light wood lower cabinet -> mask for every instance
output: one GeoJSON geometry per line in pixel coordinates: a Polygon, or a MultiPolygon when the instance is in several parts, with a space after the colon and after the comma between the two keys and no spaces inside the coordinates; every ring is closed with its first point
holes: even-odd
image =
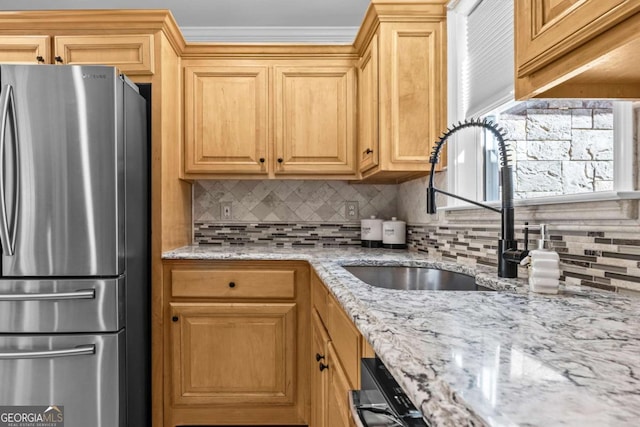
{"type": "Polygon", "coordinates": [[[360,386],[360,358],[374,356],[373,351],[335,298],[305,262],[262,261],[165,261],[163,269],[164,294],[167,298],[165,309],[165,362],[164,427],[188,425],[307,425],[311,427],[352,427],[354,423],[349,412],[348,392],[360,386]]]}
{"type": "Polygon", "coordinates": [[[173,391],[173,401],[177,404],[293,404],[294,398],[296,323],[296,303],[171,303],[172,326],[171,331],[173,391]]]}
{"type": "Polygon", "coordinates": [[[333,345],[329,341],[327,355],[328,373],[329,377],[328,381],[327,408],[327,412],[326,416],[327,422],[327,427],[351,427],[354,423],[350,415],[348,395],[349,391],[355,388],[349,382],[345,371],[341,364],[340,359],[336,353],[333,345]]]}
{"type": "Polygon", "coordinates": [[[326,371],[329,365],[328,354],[329,336],[317,312],[314,308],[312,311],[312,340],[310,360],[312,361],[311,378],[311,418],[309,424],[313,427],[330,427],[327,421],[328,417],[328,393],[329,377],[326,371]]]}
{"type": "Polygon", "coordinates": [[[310,363],[308,358],[311,332],[310,321],[309,266],[304,262],[210,261],[173,261],[164,263],[164,293],[167,297],[165,328],[165,427],[185,425],[286,425],[307,424],[310,414],[310,363]]]}
{"type": "Polygon", "coordinates": [[[311,275],[312,313],[312,345],[310,354],[311,366],[311,412],[310,427],[349,427],[354,425],[349,410],[348,391],[360,388],[360,358],[365,357],[373,357],[373,351],[335,299],[313,271],[311,275]]]}

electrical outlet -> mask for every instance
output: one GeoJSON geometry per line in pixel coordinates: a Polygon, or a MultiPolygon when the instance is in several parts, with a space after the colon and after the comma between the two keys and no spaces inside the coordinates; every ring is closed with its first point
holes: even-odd
{"type": "Polygon", "coordinates": [[[352,219],[357,220],[359,217],[359,211],[358,202],[356,201],[346,201],[345,204],[345,215],[346,219],[352,219]]]}
{"type": "Polygon", "coordinates": [[[221,219],[228,220],[232,219],[232,202],[221,202],[220,207],[221,205],[221,219]]]}

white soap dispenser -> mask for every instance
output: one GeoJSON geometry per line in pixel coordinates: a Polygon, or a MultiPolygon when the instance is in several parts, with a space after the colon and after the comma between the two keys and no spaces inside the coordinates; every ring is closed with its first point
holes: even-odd
{"type": "Polygon", "coordinates": [[[540,224],[540,231],[541,235],[538,241],[538,248],[529,253],[530,260],[529,281],[530,290],[538,293],[553,294],[558,294],[560,273],[559,260],[559,255],[549,247],[549,242],[547,238],[546,224],[540,224]]]}

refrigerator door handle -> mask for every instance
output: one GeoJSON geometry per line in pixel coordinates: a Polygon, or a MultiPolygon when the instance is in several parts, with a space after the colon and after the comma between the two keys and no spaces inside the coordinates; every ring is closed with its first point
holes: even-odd
{"type": "Polygon", "coordinates": [[[92,355],[96,353],[96,345],[82,345],[74,348],[58,350],[30,351],[8,352],[0,352],[0,360],[24,359],[49,358],[88,355],[92,355]]]}
{"type": "Polygon", "coordinates": [[[90,290],[80,290],[72,292],[44,293],[33,293],[11,294],[0,294],[0,301],[32,301],[55,300],[65,300],[88,299],[95,299],[95,288],[90,290]]]}
{"type": "Polygon", "coordinates": [[[4,168],[5,160],[5,136],[8,118],[10,110],[12,119],[11,124],[13,128],[14,162],[11,169],[14,173],[15,191],[15,202],[13,206],[11,236],[10,233],[9,220],[7,216],[7,212],[4,174],[0,172],[0,242],[2,246],[3,254],[7,256],[13,256],[15,252],[15,246],[17,227],[18,210],[20,190],[19,186],[18,137],[18,132],[15,108],[15,103],[13,95],[13,89],[11,85],[4,85],[0,97],[0,109],[1,113],[0,134],[0,167],[4,168]]]}

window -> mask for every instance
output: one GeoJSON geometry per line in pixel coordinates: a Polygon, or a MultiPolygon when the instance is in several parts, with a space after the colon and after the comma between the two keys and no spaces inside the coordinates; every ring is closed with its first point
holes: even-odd
{"type": "MultiPolygon", "coordinates": [[[[510,162],[514,172],[514,198],[522,200],[547,200],[551,202],[586,199],[585,193],[593,198],[615,192],[633,190],[632,174],[633,164],[633,103],[604,100],[560,99],[539,99],[520,102],[513,102],[513,2],[501,0],[460,0],[449,14],[450,101],[449,115],[451,123],[474,117],[486,117],[496,122],[508,132],[506,140],[511,150],[510,162]]],[[[448,145],[450,166],[448,174],[448,187],[453,193],[476,200],[497,201],[500,197],[498,174],[499,160],[496,144],[491,134],[475,130],[457,132],[448,145]]],[[[449,198],[449,206],[465,205],[449,198]]]]}

